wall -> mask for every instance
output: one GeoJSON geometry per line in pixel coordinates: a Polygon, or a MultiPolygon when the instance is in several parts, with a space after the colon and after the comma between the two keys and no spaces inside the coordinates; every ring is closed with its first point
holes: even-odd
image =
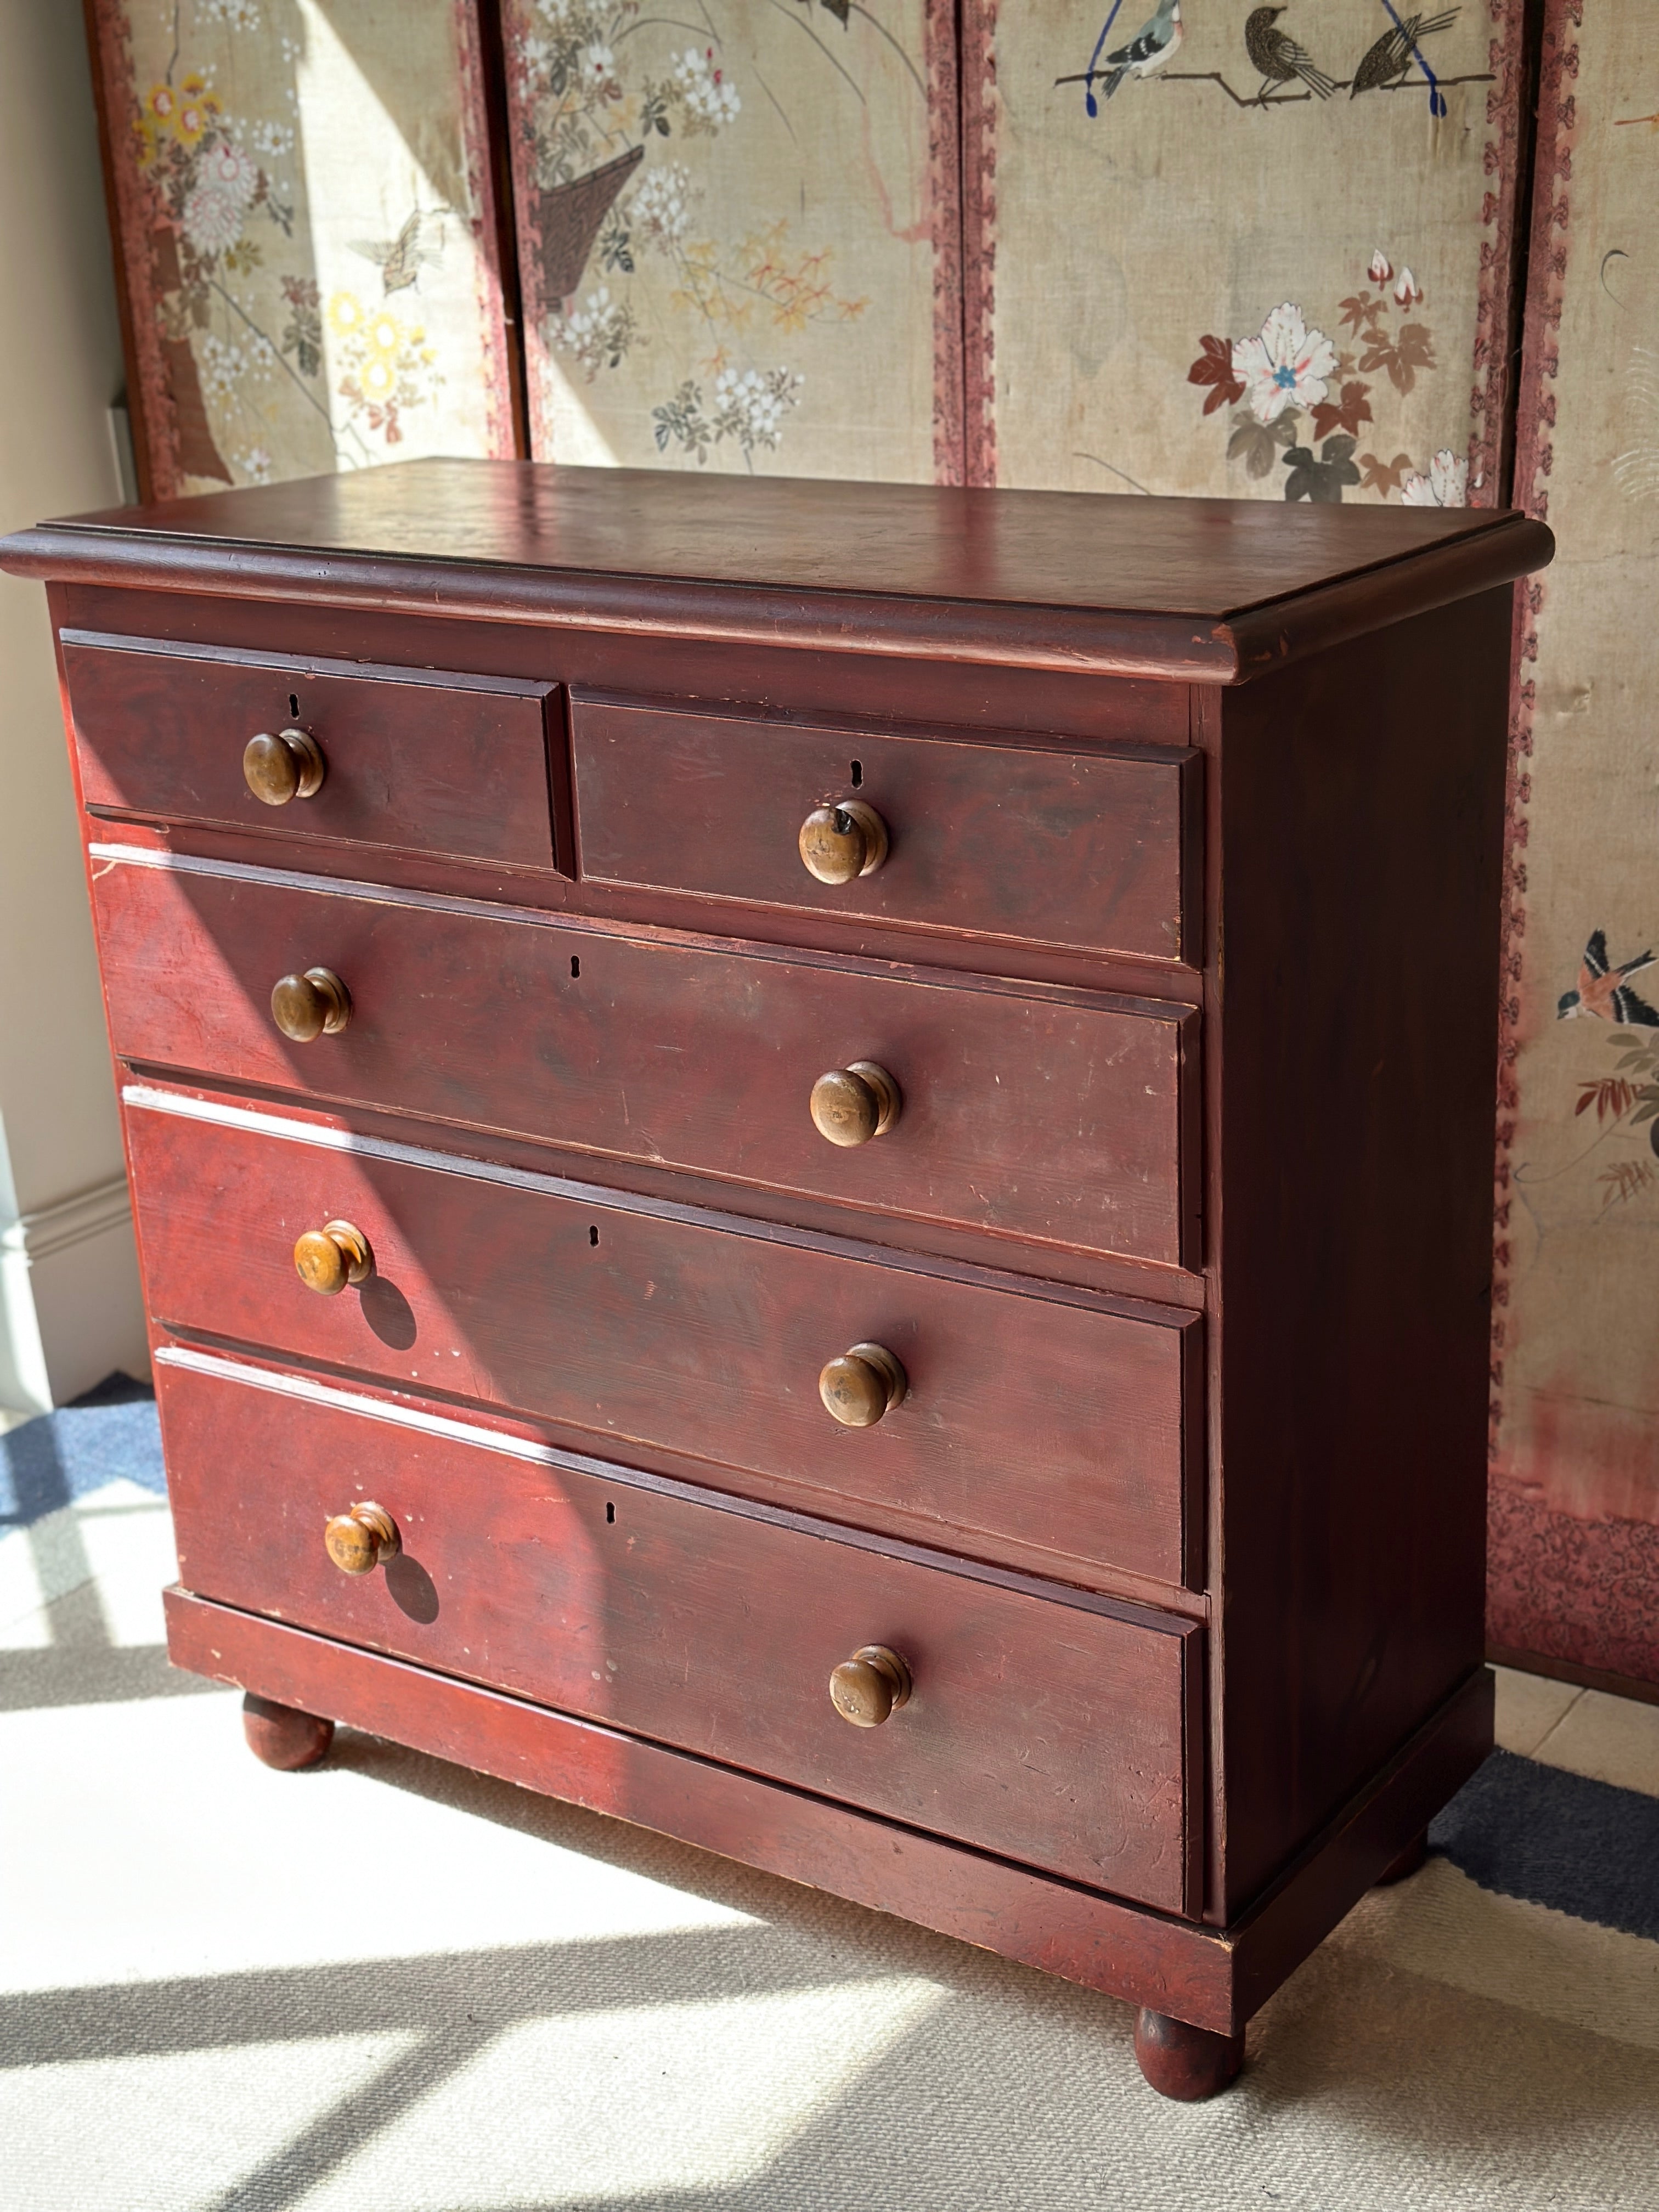
{"type": "MultiPolygon", "coordinates": [[[[144,1372],[144,1339],[122,1157],[45,600],[39,586],[0,577],[0,752],[4,780],[0,836],[0,1407],[31,1410],[62,1401],[118,1367],[144,1372]]],[[[0,0],[0,295],[8,303],[9,342],[0,351],[0,532],[52,514],[113,504],[122,496],[107,414],[124,378],[88,63],[79,9],[34,0],[0,0]]]]}

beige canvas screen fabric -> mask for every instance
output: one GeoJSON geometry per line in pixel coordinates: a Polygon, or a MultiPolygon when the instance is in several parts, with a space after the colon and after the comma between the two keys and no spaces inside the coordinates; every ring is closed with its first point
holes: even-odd
{"type": "Polygon", "coordinates": [[[1489,1599],[1493,1634],[1500,1646],[1659,1684],[1659,1333],[1653,1320],[1659,1209],[1659,738],[1653,705],[1659,674],[1659,59],[1653,11],[1607,0],[1549,0],[1515,496],[1556,531],[1558,559],[1527,596],[1518,631],[1516,760],[1511,796],[1508,998],[1499,1176],[1499,1272],[1489,1599]]]}
{"type": "Polygon", "coordinates": [[[474,0],[441,0],[413,8],[394,0],[93,0],[95,58],[132,368],[132,410],[143,478],[156,496],[301,476],[430,453],[493,455],[513,452],[511,402],[474,0]]]}
{"type": "Polygon", "coordinates": [[[511,136],[534,453],[542,459],[903,480],[961,478],[956,46],[951,0],[902,0],[870,8],[840,0],[718,0],[665,13],[614,0],[508,0],[506,15],[511,136]]]}
{"type": "Polygon", "coordinates": [[[1297,0],[1274,9],[1245,0],[1006,0],[967,9],[963,56],[969,469],[980,483],[1163,494],[1492,504],[1500,465],[1521,52],[1522,0],[1396,9],[1388,0],[1297,0]]]}

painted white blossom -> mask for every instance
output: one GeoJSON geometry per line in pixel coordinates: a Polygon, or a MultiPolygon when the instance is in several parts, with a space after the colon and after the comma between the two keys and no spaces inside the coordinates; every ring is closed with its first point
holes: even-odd
{"type": "Polygon", "coordinates": [[[226,338],[210,331],[197,341],[197,356],[203,387],[210,396],[228,396],[247,383],[263,383],[271,373],[272,349],[265,340],[250,332],[245,340],[226,338]]]}
{"type": "Polygon", "coordinates": [[[614,367],[635,340],[635,322],[628,304],[613,300],[608,287],[602,284],[592,289],[580,306],[574,306],[568,313],[553,319],[549,327],[555,342],[574,354],[592,380],[603,366],[614,367]]]}
{"type": "Polygon", "coordinates": [[[1425,295],[1422,289],[1419,286],[1410,268],[1406,267],[1401,270],[1394,291],[1394,297],[1398,307],[1403,310],[1410,308],[1422,301],[1425,295]]]}
{"type": "Polygon", "coordinates": [[[1385,252],[1379,247],[1374,252],[1368,267],[1368,274],[1371,283],[1380,286],[1389,283],[1394,275],[1392,264],[1385,252]]]}
{"type": "Polygon", "coordinates": [[[255,445],[234,459],[234,465],[247,482],[257,484],[270,483],[274,463],[271,454],[261,446],[255,445]]]}
{"type": "Polygon", "coordinates": [[[259,0],[198,0],[198,13],[208,20],[222,23],[234,29],[250,30],[258,28],[262,21],[259,0]]]}
{"type": "Polygon", "coordinates": [[[727,368],[716,374],[714,392],[720,427],[745,445],[757,444],[775,448],[779,442],[785,410],[797,404],[803,377],[783,368],[763,374],[752,369],[741,372],[727,368]]]}
{"type": "Polygon", "coordinates": [[[1335,370],[1337,356],[1334,346],[1322,331],[1307,329],[1299,306],[1286,301],[1270,312],[1258,337],[1234,342],[1231,353],[1232,373],[1245,385],[1247,404],[1258,422],[1271,424],[1290,405],[1313,407],[1326,398],[1328,379],[1335,370]]]}
{"type": "Polygon", "coordinates": [[[649,169],[627,203],[627,216],[631,228],[647,240],[665,248],[684,239],[698,192],[689,171],[681,164],[672,163],[649,169]]]}
{"type": "Polygon", "coordinates": [[[182,222],[186,237],[200,255],[222,252],[234,245],[240,235],[247,204],[243,198],[204,177],[196,184],[185,202],[182,222]]]}
{"type": "Polygon", "coordinates": [[[713,47],[701,51],[689,47],[675,67],[674,76],[689,112],[714,129],[734,120],[742,105],[736,88],[714,64],[713,47]]]}
{"type": "Polygon", "coordinates": [[[586,46],[581,57],[580,75],[582,82],[590,91],[602,90],[612,82],[616,73],[614,55],[610,46],[596,42],[586,46]]]}
{"type": "Polygon", "coordinates": [[[1458,458],[1450,449],[1441,449],[1431,459],[1427,475],[1411,471],[1401,482],[1402,503],[1417,507],[1462,507],[1468,505],[1468,460],[1458,458]]]}
{"type": "Polygon", "coordinates": [[[258,188],[258,173],[257,164],[233,142],[224,139],[203,157],[198,172],[200,180],[234,199],[244,208],[252,203],[258,188]]]}
{"type": "Polygon", "coordinates": [[[538,0],[538,11],[544,21],[556,27],[562,27],[568,23],[573,11],[573,0],[538,0]]]}

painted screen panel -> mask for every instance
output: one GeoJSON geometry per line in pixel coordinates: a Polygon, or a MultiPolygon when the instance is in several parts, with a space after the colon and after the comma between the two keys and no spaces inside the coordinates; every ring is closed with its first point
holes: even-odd
{"type": "Polygon", "coordinates": [[[364,466],[428,453],[507,455],[514,445],[475,0],[92,0],[100,106],[125,301],[141,483],[157,497],[364,466]]]}
{"type": "Polygon", "coordinates": [[[538,459],[909,481],[960,481],[960,332],[955,23],[950,0],[905,0],[868,9],[843,0],[708,0],[692,9],[644,10],[629,0],[506,0],[507,70],[533,449],[538,459]]]}
{"type": "Polygon", "coordinates": [[[1248,0],[969,0],[963,43],[967,436],[970,477],[979,483],[1133,493],[1493,505],[1499,483],[1522,37],[1522,0],[1483,0],[1403,12],[1388,0],[1298,0],[1271,10],[1248,0]]]}
{"type": "Polygon", "coordinates": [[[1502,1648],[1659,1685],[1659,1341],[1653,1295],[1659,1233],[1659,752],[1652,702],[1659,679],[1659,258],[1653,224],[1659,185],[1659,63],[1647,10],[1552,0],[1547,11],[1536,193],[1520,416],[1516,501],[1547,520],[1559,538],[1555,565],[1527,591],[1517,626],[1517,684],[1510,819],[1509,973],[1498,1185],[1499,1224],[1489,1605],[1492,1639],[1502,1648]]]}

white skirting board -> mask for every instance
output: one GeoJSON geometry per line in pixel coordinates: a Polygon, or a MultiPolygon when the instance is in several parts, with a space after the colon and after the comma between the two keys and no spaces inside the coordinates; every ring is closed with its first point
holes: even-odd
{"type": "Polygon", "coordinates": [[[149,1372],[130,1201],[125,1176],[118,1176],[49,1207],[24,1214],[0,1231],[0,1407],[33,1413],[64,1403],[118,1369],[141,1379],[149,1372]]]}

